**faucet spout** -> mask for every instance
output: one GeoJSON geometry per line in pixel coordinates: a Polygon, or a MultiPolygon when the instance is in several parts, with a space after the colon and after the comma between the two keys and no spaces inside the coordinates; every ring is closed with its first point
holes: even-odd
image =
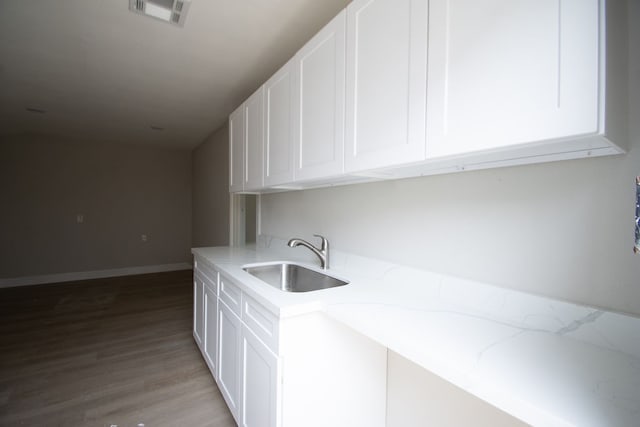
{"type": "Polygon", "coordinates": [[[305,240],[297,238],[293,238],[289,240],[288,245],[290,247],[302,246],[306,247],[314,253],[319,259],[321,268],[325,270],[329,268],[329,244],[328,240],[324,237],[320,235],[314,235],[315,237],[319,237],[321,240],[321,244],[319,248],[313,245],[305,240]]]}

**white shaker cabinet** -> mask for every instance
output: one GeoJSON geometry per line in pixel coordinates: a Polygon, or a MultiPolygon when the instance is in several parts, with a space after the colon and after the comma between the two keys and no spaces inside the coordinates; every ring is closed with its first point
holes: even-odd
{"type": "MultiPolygon", "coordinates": [[[[604,83],[601,65],[601,39],[604,35],[601,6],[605,3],[597,0],[430,0],[429,5],[429,58],[428,77],[427,158],[473,153],[478,151],[599,133],[604,83]]],[[[593,147],[603,146],[603,141],[593,147]]]]}
{"type": "Polygon", "coordinates": [[[303,188],[372,179],[389,179],[625,153],[627,141],[627,86],[626,1],[620,0],[354,0],[306,44],[287,65],[267,82],[266,140],[264,184],[257,179],[261,171],[258,115],[245,105],[243,113],[234,112],[230,118],[232,146],[231,163],[231,191],[261,191],[279,188],[303,188]],[[239,148],[235,140],[253,141],[239,148]],[[237,175],[243,172],[245,179],[239,184],[237,175]],[[245,121],[241,130],[235,122],[245,121]]]}
{"type": "Polygon", "coordinates": [[[240,405],[241,379],[241,322],[237,315],[223,302],[219,300],[218,309],[218,333],[219,339],[218,344],[219,348],[218,359],[218,382],[219,388],[227,404],[235,419],[238,419],[240,405]]]}
{"type": "Polygon", "coordinates": [[[198,346],[202,349],[204,325],[204,284],[202,276],[198,274],[194,274],[194,288],[193,307],[194,305],[193,332],[194,338],[198,346]]]}
{"type": "Polygon", "coordinates": [[[217,319],[217,303],[218,274],[215,270],[201,263],[196,260],[194,264],[195,269],[194,274],[194,327],[193,331],[194,337],[201,351],[210,370],[215,377],[217,373],[218,324],[217,319]]]}
{"type": "Polygon", "coordinates": [[[244,154],[245,163],[244,166],[244,191],[257,191],[262,189],[264,184],[263,179],[263,153],[264,131],[264,87],[262,86],[244,102],[244,116],[245,124],[244,131],[245,135],[244,154]]]}
{"type": "Polygon", "coordinates": [[[280,377],[278,356],[256,336],[260,333],[273,346],[277,349],[277,319],[251,298],[243,294],[238,284],[233,282],[227,276],[221,276],[218,304],[218,344],[219,348],[217,381],[222,394],[238,424],[247,427],[277,427],[280,409],[278,382],[280,377]]]}
{"type": "Polygon", "coordinates": [[[427,63],[428,0],[354,0],[347,8],[346,95],[346,116],[345,169],[347,173],[425,160],[425,139],[427,63]]]}
{"type": "Polygon", "coordinates": [[[205,263],[196,256],[195,269],[196,284],[203,283],[204,301],[195,307],[195,313],[204,313],[204,337],[202,346],[194,329],[194,336],[226,402],[236,422],[242,427],[280,427],[315,426],[383,427],[385,418],[386,380],[386,349],[365,337],[317,312],[281,318],[246,291],[246,284],[217,271],[217,267],[205,263]],[[211,349],[217,348],[217,357],[211,357],[211,349]]]}
{"type": "Polygon", "coordinates": [[[233,193],[248,191],[256,191],[262,188],[263,184],[262,169],[263,143],[263,86],[229,116],[229,151],[230,155],[229,182],[229,191],[233,193]]]}
{"type": "Polygon", "coordinates": [[[241,378],[242,384],[240,425],[244,427],[275,427],[279,425],[278,419],[280,406],[278,385],[279,375],[279,361],[277,356],[273,354],[265,344],[261,342],[249,328],[243,325],[242,330],[241,358],[242,356],[241,378]]]}
{"type": "Polygon", "coordinates": [[[234,111],[229,117],[229,139],[230,143],[229,150],[230,155],[229,166],[229,191],[233,193],[243,191],[244,187],[244,147],[245,143],[244,103],[234,111]]]}
{"type": "Polygon", "coordinates": [[[215,284],[209,285],[205,284],[204,291],[204,341],[202,351],[209,368],[214,376],[217,376],[217,372],[218,324],[218,302],[216,292],[213,287],[215,284]]]}
{"type": "Polygon", "coordinates": [[[293,118],[294,112],[293,108],[294,100],[294,68],[291,60],[266,82],[264,86],[265,123],[264,138],[264,186],[270,186],[292,182],[294,177],[293,168],[293,154],[294,122],[293,118]]]}
{"type": "Polygon", "coordinates": [[[317,178],[324,178],[341,174],[344,170],[345,58],[346,12],[344,9],[300,49],[294,59],[296,69],[295,124],[295,180],[305,180],[317,178]]]}

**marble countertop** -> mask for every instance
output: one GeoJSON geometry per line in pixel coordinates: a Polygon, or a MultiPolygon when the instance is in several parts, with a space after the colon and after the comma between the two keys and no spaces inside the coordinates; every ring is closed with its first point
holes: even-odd
{"type": "Polygon", "coordinates": [[[319,310],[457,386],[531,425],[540,426],[640,426],[640,319],[496,287],[476,282],[337,252],[332,253],[331,274],[351,281],[348,286],[307,293],[286,293],[270,286],[240,269],[245,264],[284,260],[318,265],[310,251],[289,248],[277,239],[266,239],[256,248],[195,248],[193,254],[210,263],[219,271],[244,285],[243,289],[279,317],[289,317],[319,310]]]}

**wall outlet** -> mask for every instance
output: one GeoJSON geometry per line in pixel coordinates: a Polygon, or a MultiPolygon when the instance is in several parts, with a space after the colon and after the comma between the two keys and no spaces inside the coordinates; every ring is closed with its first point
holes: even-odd
{"type": "Polygon", "coordinates": [[[76,219],[77,223],[80,224],[84,222],[84,215],[82,214],[77,214],[76,219]]]}
{"type": "Polygon", "coordinates": [[[142,234],[141,237],[141,241],[143,242],[147,242],[147,236],[146,234],[142,234]]]}

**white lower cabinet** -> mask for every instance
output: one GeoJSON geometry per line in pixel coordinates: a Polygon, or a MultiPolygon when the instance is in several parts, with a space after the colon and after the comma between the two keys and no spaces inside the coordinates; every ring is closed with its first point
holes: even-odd
{"type": "Polygon", "coordinates": [[[279,390],[278,383],[280,376],[278,357],[270,351],[268,347],[258,339],[248,327],[242,326],[241,350],[242,364],[241,368],[242,378],[241,408],[240,425],[244,427],[275,427],[279,425],[279,390]]]}
{"type": "Polygon", "coordinates": [[[202,353],[210,369],[214,375],[217,370],[217,301],[218,273],[209,267],[197,261],[195,262],[194,283],[194,311],[193,332],[194,338],[202,353]]]}
{"type": "Polygon", "coordinates": [[[196,271],[194,278],[194,295],[193,299],[194,307],[193,332],[194,338],[198,346],[202,348],[204,324],[204,309],[203,302],[204,284],[202,276],[196,271]]]}
{"type": "Polygon", "coordinates": [[[206,284],[206,275],[200,273],[196,259],[196,295],[201,295],[201,301],[194,312],[203,319],[201,323],[194,322],[194,336],[200,347],[204,357],[235,420],[241,427],[329,427],[385,427],[386,405],[386,348],[331,319],[320,311],[281,319],[245,291],[243,284],[230,279],[223,274],[219,275],[219,290],[206,284]],[[199,292],[198,282],[202,284],[199,292]]]}
{"type": "Polygon", "coordinates": [[[218,301],[216,292],[212,287],[205,284],[204,289],[204,342],[201,348],[206,361],[214,377],[217,375],[217,370],[218,326],[218,318],[217,311],[218,301]]]}
{"type": "Polygon", "coordinates": [[[240,405],[241,379],[241,321],[224,302],[219,301],[218,310],[218,317],[219,337],[218,346],[219,350],[217,383],[222,394],[230,410],[237,422],[238,418],[240,405]]]}

